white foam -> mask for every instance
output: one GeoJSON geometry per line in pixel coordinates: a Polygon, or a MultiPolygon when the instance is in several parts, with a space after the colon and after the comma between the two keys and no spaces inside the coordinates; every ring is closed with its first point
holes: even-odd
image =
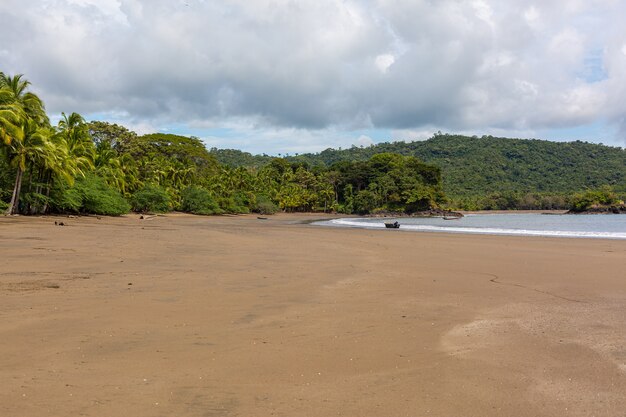
{"type": "MultiPolygon", "coordinates": [[[[453,233],[476,234],[499,235],[528,236],[555,237],[581,238],[626,239],[626,233],[620,232],[573,231],[541,230],[494,228],[462,227],[450,227],[426,225],[402,224],[400,230],[404,230],[426,232],[438,232],[453,233]]],[[[386,228],[383,222],[371,222],[357,221],[353,219],[335,219],[327,222],[338,226],[374,229],[386,228]]]]}

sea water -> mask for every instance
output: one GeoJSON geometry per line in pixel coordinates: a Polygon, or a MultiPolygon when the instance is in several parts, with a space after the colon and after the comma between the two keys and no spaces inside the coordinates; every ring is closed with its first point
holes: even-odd
{"type": "Polygon", "coordinates": [[[479,234],[535,236],[581,238],[626,239],[626,215],[584,215],[512,214],[469,214],[462,218],[453,220],[447,220],[440,218],[343,218],[316,223],[321,225],[341,227],[353,227],[373,229],[385,229],[384,223],[398,221],[401,226],[399,230],[403,231],[426,232],[437,232],[479,234]]]}

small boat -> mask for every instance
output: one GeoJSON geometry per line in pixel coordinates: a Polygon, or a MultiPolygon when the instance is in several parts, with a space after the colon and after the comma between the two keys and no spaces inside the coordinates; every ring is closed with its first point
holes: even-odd
{"type": "Polygon", "coordinates": [[[459,216],[444,216],[443,219],[446,220],[458,220],[462,218],[459,216]]]}
{"type": "Polygon", "coordinates": [[[386,222],[385,225],[386,228],[397,229],[401,228],[400,227],[400,225],[398,221],[394,221],[396,222],[386,222]]]}

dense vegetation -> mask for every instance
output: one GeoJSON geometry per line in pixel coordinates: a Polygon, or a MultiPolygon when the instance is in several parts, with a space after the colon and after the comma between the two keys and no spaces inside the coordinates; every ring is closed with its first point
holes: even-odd
{"type": "Polygon", "coordinates": [[[477,137],[443,134],[437,134],[427,141],[382,143],[368,147],[354,147],[343,150],[328,149],[317,154],[304,154],[290,159],[307,162],[313,165],[329,166],[341,161],[355,161],[366,160],[379,153],[393,153],[414,156],[425,162],[438,166],[442,169],[444,190],[455,206],[468,209],[549,208],[568,208],[573,193],[608,185],[621,194],[626,193],[626,149],[582,142],[553,142],[538,140],[510,139],[489,136],[477,137]]]}
{"type": "Polygon", "coordinates": [[[626,212],[626,206],[623,200],[608,186],[604,186],[599,189],[592,190],[588,190],[582,193],[578,193],[573,197],[571,207],[571,212],[610,212],[615,213],[626,212]]]}
{"type": "Polygon", "coordinates": [[[381,154],[360,162],[344,162],[328,167],[312,167],[309,163],[265,156],[254,156],[242,152],[212,149],[210,153],[198,138],[164,134],[138,135],[122,126],[101,122],[87,123],[78,113],[63,116],[57,126],[51,126],[42,101],[29,90],[29,82],[19,75],[12,78],[0,72],[0,202],[7,213],[37,214],[53,212],[68,212],[119,215],[130,210],[156,212],[179,210],[197,214],[246,213],[251,211],[268,214],[280,211],[331,211],[367,213],[378,210],[390,210],[407,213],[439,207],[445,200],[441,184],[440,170],[415,158],[391,154],[381,154]],[[229,161],[229,166],[219,162],[216,157],[229,161]]]}
{"type": "Polygon", "coordinates": [[[214,147],[209,150],[211,155],[215,157],[218,162],[227,166],[235,168],[240,167],[248,167],[259,168],[270,162],[273,158],[265,154],[261,155],[254,155],[248,152],[232,149],[219,149],[214,147]]]}

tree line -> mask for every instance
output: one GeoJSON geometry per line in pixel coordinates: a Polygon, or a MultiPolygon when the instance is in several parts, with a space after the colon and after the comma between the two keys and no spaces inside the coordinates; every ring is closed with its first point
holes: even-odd
{"type": "Polygon", "coordinates": [[[571,207],[576,194],[608,186],[623,199],[626,195],[626,149],[579,141],[567,142],[553,142],[544,140],[499,138],[491,136],[468,136],[438,133],[426,141],[381,143],[366,147],[353,147],[346,149],[327,149],[319,153],[294,156],[287,158],[294,161],[304,161],[313,165],[329,166],[342,161],[355,161],[366,160],[379,153],[393,153],[416,157],[425,162],[442,168],[443,188],[450,201],[451,207],[470,210],[487,209],[565,209],[571,207]]]}
{"type": "Polygon", "coordinates": [[[265,162],[236,167],[220,163],[198,138],[159,133],[140,136],[124,127],[100,121],[88,122],[78,113],[63,114],[56,126],[51,125],[42,100],[30,90],[30,84],[22,75],[10,76],[0,72],[0,204],[7,214],[84,213],[119,215],[131,210],[161,212],[176,210],[199,214],[206,214],[290,211],[316,211],[366,214],[379,211],[413,212],[441,207],[446,202],[440,169],[414,157],[388,153],[376,155],[365,161],[344,161],[328,166],[313,165],[307,162],[268,157],[256,158],[250,156],[250,161],[265,162]]]}

